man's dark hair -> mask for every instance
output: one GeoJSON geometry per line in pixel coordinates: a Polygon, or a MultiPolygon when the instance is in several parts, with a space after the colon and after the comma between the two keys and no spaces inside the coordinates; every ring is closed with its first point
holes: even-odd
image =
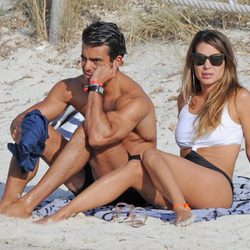
{"type": "Polygon", "coordinates": [[[112,60],[113,60],[119,55],[123,56],[127,53],[126,48],[124,35],[121,33],[117,25],[113,23],[107,22],[96,22],[94,23],[93,23],[83,30],[82,37],[82,41],[85,45],[93,47],[99,46],[106,45],[109,47],[109,55],[111,59],[112,60]]]}

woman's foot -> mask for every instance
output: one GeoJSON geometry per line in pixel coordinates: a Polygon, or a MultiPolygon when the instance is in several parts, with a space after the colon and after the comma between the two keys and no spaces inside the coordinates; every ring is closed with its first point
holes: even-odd
{"type": "Polygon", "coordinates": [[[176,226],[179,226],[183,227],[188,226],[194,222],[195,217],[190,209],[191,208],[187,208],[183,206],[181,207],[179,207],[174,210],[176,214],[176,226]]]}
{"type": "Polygon", "coordinates": [[[193,223],[194,221],[195,216],[192,213],[191,209],[188,204],[189,203],[181,203],[173,205],[173,209],[176,214],[176,226],[179,226],[184,227],[189,225],[193,223]]]}

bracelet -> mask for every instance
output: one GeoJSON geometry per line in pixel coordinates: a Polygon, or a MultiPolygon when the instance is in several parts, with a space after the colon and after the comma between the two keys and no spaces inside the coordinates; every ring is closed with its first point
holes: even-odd
{"type": "Polygon", "coordinates": [[[88,92],[89,90],[89,85],[84,85],[84,92],[88,92]]]}
{"type": "Polygon", "coordinates": [[[190,210],[192,209],[190,208],[188,203],[179,203],[174,205],[173,206],[173,210],[174,210],[179,207],[183,207],[190,210]]]}
{"type": "Polygon", "coordinates": [[[89,84],[90,85],[98,85],[103,87],[103,84],[101,84],[96,80],[91,80],[89,84]]]}

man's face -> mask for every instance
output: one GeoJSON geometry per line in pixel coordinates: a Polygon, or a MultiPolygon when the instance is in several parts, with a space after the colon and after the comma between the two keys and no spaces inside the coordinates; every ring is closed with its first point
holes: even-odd
{"type": "Polygon", "coordinates": [[[106,45],[104,45],[96,47],[92,47],[84,45],[82,47],[82,52],[81,56],[82,62],[82,68],[84,76],[85,81],[89,81],[93,73],[97,68],[98,66],[107,65],[105,64],[111,65],[112,63],[109,54],[109,47],[106,45]]]}

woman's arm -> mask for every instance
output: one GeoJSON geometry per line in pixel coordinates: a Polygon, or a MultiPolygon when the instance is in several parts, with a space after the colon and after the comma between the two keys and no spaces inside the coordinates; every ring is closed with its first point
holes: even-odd
{"type": "Polygon", "coordinates": [[[243,131],[245,139],[245,144],[246,154],[249,161],[250,161],[250,94],[249,90],[245,89],[241,89],[237,94],[236,99],[237,112],[239,116],[240,121],[243,131]]]}

